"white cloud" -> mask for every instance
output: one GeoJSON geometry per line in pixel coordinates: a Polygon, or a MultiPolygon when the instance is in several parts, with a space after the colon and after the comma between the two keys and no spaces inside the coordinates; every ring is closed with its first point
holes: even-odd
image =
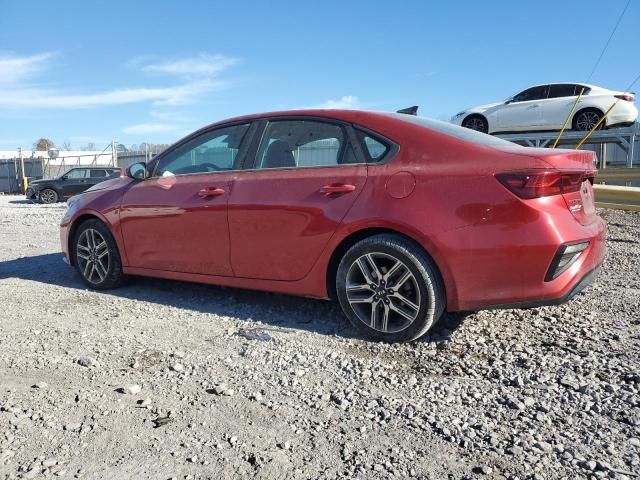
{"type": "Polygon", "coordinates": [[[27,107],[42,108],[74,109],[145,102],[151,102],[155,105],[178,105],[186,103],[198,95],[213,88],[214,82],[203,82],[195,84],[187,84],[163,88],[146,88],[148,87],[118,89],[86,94],[65,93],[60,91],[31,88],[13,89],[8,91],[0,92],[0,107],[11,108],[27,107]]]}
{"type": "Polygon", "coordinates": [[[347,95],[349,96],[344,96],[337,100],[329,100],[319,105],[310,108],[327,109],[355,109],[362,108],[357,96],[347,95]]]}
{"type": "Polygon", "coordinates": [[[163,132],[173,131],[180,128],[174,125],[158,123],[142,123],[140,124],[132,125],[123,129],[123,133],[128,134],[147,134],[163,132]]]}
{"type": "Polygon", "coordinates": [[[194,57],[181,59],[173,61],[144,65],[141,71],[160,73],[190,77],[196,75],[201,76],[203,75],[208,77],[215,76],[224,70],[238,63],[237,59],[218,54],[214,55],[204,54],[204,53],[194,57]]]}
{"type": "Polygon", "coordinates": [[[41,108],[74,109],[147,102],[155,106],[172,106],[186,104],[203,95],[222,87],[224,83],[216,78],[221,71],[236,62],[221,55],[201,55],[193,59],[186,59],[179,62],[152,64],[140,68],[144,71],[156,71],[186,76],[190,73],[200,73],[197,79],[183,78],[181,83],[172,86],[119,88],[95,92],[69,92],[62,89],[45,89],[25,83],[48,67],[48,61],[53,54],[45,53],[24,57],[0,57],[0,78],[5,77],[4,85],[0,92],[0,108],[41,108]]]}
{"type": "Polygon", "coordinates": [[[153,110],[149,113],[152,117],[163,121],[167,121],[180,122],[187,121],[191,118],[181,113],[177,112],[153,110]]]}
{"type": "Polygon", "coordinates": [[[36,73],[46,68],[47,61],[55,54],[51,52],[47,52],[24,57],[10,56],[0,56],[0,84],[15,84],[31,77],[36,73]]]}

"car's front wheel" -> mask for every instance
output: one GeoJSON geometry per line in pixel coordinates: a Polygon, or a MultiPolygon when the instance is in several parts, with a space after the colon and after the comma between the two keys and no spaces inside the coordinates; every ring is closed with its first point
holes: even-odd
{"type": "Polygon", "coordinates": [[[338,298],[344,312],[354,326],[369,338],[390,342],[410,341],[418,338],[428,331],[443,313],[445,301],[444,288],[437,268],[433,262],[417,245],[401,236],[393,234],[382,234],[367,238],[357,243],[346,252],[339,265],[336,282],[338,298]]]}
{"type": "Polygon", "coordinates": [[[463,120],[462,125],[463,127],[467,128],[484,133],[488,133],[488,124],[487,119],[480,115],[470,115],[463,120]]]}
{"type": "Polygon", "coordinates": [[[59,198],[58,194],[55,190],[48,188],[43,190],[39,193],[39,198],[42,203],[49,204],[57,203],[59,198]]]}
{"type": "Polygon", "coordinates": [[[96,218],[84,222],[79,226],[74,236],[73,251],[74,265],[84,281],[91,289],[109,289],[118,287],[124,279],[120,257],[115,240],[106,225],[96,218]]]}

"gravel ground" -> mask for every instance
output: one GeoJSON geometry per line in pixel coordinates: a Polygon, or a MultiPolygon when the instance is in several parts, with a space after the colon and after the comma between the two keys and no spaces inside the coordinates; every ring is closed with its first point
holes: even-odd
{"type": "Polygon", "coordinates": [[[600,211],[609,224],[607,259],[596,284],[567,305],[526,310],[489,311],[445,317],[427,337],[413,344],[394,345],[376,344],[357,337],[335,303],[169,281],[135,278],[118,290],[100,293],[86,290],[73,270],[60,261],[57,226],[66,205],[33,205],[13,196],[0,196],[0,478],[181,478],[418,478],[441,479],[494,478],[523,479],[627,478],[640,477],[640,213],[600,211]]]}

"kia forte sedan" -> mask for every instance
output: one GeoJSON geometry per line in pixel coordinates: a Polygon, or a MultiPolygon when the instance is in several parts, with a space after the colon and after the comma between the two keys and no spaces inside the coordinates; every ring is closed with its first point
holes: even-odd
{"type": "Polygon", "coordinates": [[[61,242],[65,260],[76,268],[86,285],[97,290],[117,287],[127,275],[141,275],[338,300],[349,320],[369,338],[391,342],[413,340],[426,333],[446,310],[451,312],[500,307],[526,307],[562,303],[587,285],[603,260],[605,226],[594,210],[592,183],[595,173],[593,152],[526,148],[458,126],[405,114],[331,110],[306,110],[244,116],[210,125],[177,142],[149,163],[129,166],[126,177],[108,180],[71,199],[61,225],[61,242]]]}
{"type": "Polygon", "coordinates": [[[473,107],[458,113],[452,119],[452,123],[485,133],[528,131],[560,130],[569,116],[567,127],[580,131],[591,131],[594,127],[603,128],[632,125],[638,119],[638,111],[634,103],[634,94],[630,92],[615,91],[587,84],[567,83],[557,83],[530,87],[516,94],[504,101],[473,107]],[[600,122],[606,112],[610,113],[600,122]]]}

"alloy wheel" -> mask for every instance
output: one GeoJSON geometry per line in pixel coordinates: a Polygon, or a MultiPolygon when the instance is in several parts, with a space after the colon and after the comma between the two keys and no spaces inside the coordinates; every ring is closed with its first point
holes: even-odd
{"type": "Polygon", "coordinates": [[[576,120],[576,126],[578,130],[585,131],[589,131],[593,129],[597,124],[600,120],[600,116],[597,112],[593,111],[586,111],[580,113],[576,120]]]}
{"type": "Polygon", "coordinates": [[[82,232],[78,238],[76,249],[76,253],[79,269],[86,280],[93,284],[97,284],[103,282],[106,278],[109,266],[109,251],[107,243],[101,233],[94,229],[88,228],[82,232]]]}
{"type": "Polygon", "coordinates": [[[47,189],[40,193],[40,198],[43,203],[55,203],[57,199],[56,197],[56,193],[52,190],[51,189],[47,189]]]}
{"type": "Polygon", "coordinates": [[[464,127],[477,131],[484,133],[488,132],[487,131],[487,127],[485,122],[482,118],[476,117],[472,117],[467,119],[464,123],[464,127]]]}
{"type": "Polygon", "coordinates": [[[421,303],[420,291],[416,278],[409,268],[402,261],[387,253],[376,252],[363,255],[354,261],[347,272],[346,292],[348,302],[360,321],[374,330],[386,333],[400,332],[410,326],[416,319],[420,311],[421,303]]]}

